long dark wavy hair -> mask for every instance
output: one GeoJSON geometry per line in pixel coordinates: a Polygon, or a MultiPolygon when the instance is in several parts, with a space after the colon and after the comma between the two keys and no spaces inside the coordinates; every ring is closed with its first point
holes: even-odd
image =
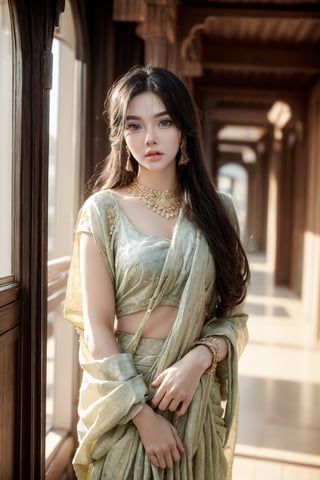
{"type": "Polygon", "coordinates": [[[172,120],[186,140],[186,146],[189,162],[185,165],[179,167],[180,150],[176,157],[177,181],[185,203],[185,212],[189,219],[195,223],[205,236],[214,259],[216,272],[216,290],[219,301],[216,307],[216,317],[223,317],[234,307],[242,302],[246,295],[250,275],[248,261],[237,232],[230,220],[207,170],[203,151],[201,129],[198,111],[188,90],[184,84],[176,75],[161,67],[145,66],[135,66],[115,81],[107,95],[104,112],[109,128],[109,136],[111,150],[100,174],[93,179],[91,188],[92,192],[108,188],[116,188],[125,186],[131,183],[138,173],[138,164],[131,154],[132,173],[125,169],[127,159],[126,146],[124,138],[124,130],[128,105],[132,98],[142,93],[150,92],[159,96],[172,120]]]}

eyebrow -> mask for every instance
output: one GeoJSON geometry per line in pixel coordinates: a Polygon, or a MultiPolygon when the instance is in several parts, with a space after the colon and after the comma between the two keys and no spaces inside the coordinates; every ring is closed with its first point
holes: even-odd
{"type": "MultiPolygon", "coordinates": [[[[169,116],[169,113],[167,111],[163,111],[154,115],[154,118],[158,118],[164,116],[169,116]]],[[[141,118],[141,117],[133,115],[128,115],[126,118],[126,120],[140,120],[141,118]]]]}

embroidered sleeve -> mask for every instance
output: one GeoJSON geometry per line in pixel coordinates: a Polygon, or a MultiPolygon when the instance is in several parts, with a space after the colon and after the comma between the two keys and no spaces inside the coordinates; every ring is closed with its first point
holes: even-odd
{"type": "Polygon", "coordinates": [[[82,208],[79,213],[76,228],[76,233],[81,232],[85,232],[92,233],[91,230],[90,221],[87,209],[86,208],[82,208]]]}
{"type": "Polygon", "coordinates": [[[116,210],[114,206],[110,208],[107,218],[109,230],[109,235],[112,236],[114,232],[116,221],[116,210]]]}
{"type": "Polygon", "coordinates": [[[106,269],[113,283],[115,283],[115,268],[113,239],[110,233],[110,226],[113,233],[116,225],[116,217],[115,213],[111,213],[114,206],[107,191],[105,192],[100,192],[89,197],[82,207],[79,212],[75,230],[75,235],[67,286],[65,306],[65,318],[71,323],[80,331],[83,329],[83,316],[80,267],[80,243],[81,233],[86,232],[92,234],[106,269]],[[107,219],[110,214],[111,223],[110,225],[107,219]]]}
{"type": "Polygon", "coordinates": [[[90,233],[92,234],[100,254],[104,262],[106,268],[113,282],[114,279],[114,265],[113,242],[113,236],[116,226],[117,214],[111,197],[106,190],[105,192],[100,192],[89,197],[83,205],[79,213],[76,228],[76,236],[83,232],[90,233]]]}

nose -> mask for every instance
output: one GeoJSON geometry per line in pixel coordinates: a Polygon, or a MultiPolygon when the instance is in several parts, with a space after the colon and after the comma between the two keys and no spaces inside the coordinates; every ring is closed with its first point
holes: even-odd
{"type": "Polygon", "coordinates": [[[148,145],[153,145],[157,143],[157,141],[154,129],[153,128],[149,128],[146,132],[145,140],[145,144],[148,145]]]}

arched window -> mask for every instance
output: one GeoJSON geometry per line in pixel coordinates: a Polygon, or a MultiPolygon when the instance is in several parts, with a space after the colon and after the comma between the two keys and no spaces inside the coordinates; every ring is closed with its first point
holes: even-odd
{"type": "Polygon", "coordinates": [[[5,279],[12,274],[12,196],[12,46],[10,16],[7,0],[0,0],[0,106],[0,167],[0,194],[1,216],[0,255],[0,282],[6,281],[5,279]]]}
{"type": "Polygon", "coordinates": [[[60,17],[59,26],[56,30],[52,48],[53,58],[53,82],[50,97],[49,181],[48,200],[48,316],[47,360],[46,451],[47,469],[59,448],[73,448],[70,435],[74,418],[74,397],[77,392],[78,364],[77,354],[78,344],[75,331],[65,320],[63,314],[63,305],[68,271],[73,241],[75,218],[79,208],[80,196],[82,153],[83,149],[81,133],[84,127],[82,120],[85,116],[82,107],[84,103],[81,96],[83,91],[83,63],[76,58],[76,39],[75,26],[70,1],[66,0],[65,12],[60,17]]]}

